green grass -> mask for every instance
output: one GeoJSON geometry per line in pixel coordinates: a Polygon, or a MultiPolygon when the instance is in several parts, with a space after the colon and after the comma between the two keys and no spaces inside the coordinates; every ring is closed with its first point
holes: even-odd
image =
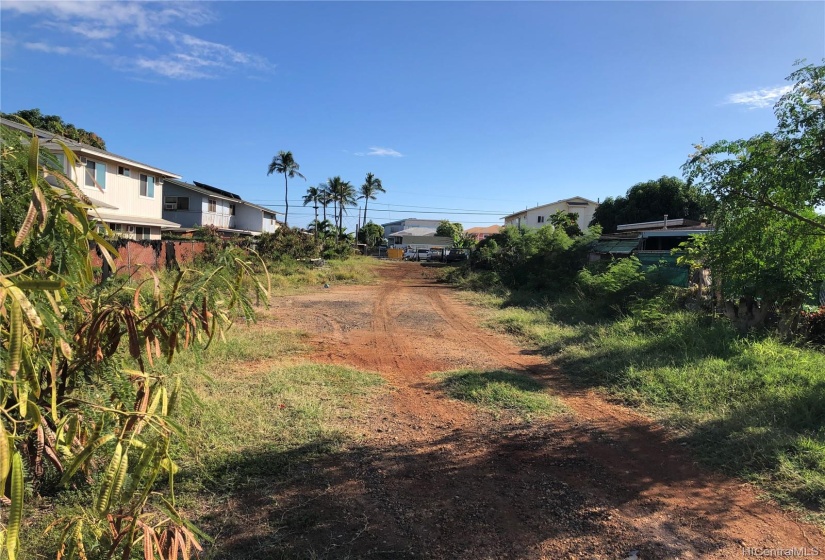
{"type": "Polygon", "coordinates": [[[495,412],[509,411],[527,420],[537,417],[544,417],[556,414],[565,410],[558,400],[546,392],[546,388],[529,375],[507,370],[478,371],[468,370],[458,370],[433,374],[441,383],[441,387],[447,394],[456,399],[466,401],[495,412]]]}
{"type": "Polygon", "coordinates": [[[323,267],[315,267],[311,263],[287,259],[268,264],[274,294],[287,293],[320,287],[327,283],[334,285],[346,285],[371,284],[376,282],[378,277],[377,269],[385,265],[380,261],[370,257],[354,256],[344,260],[328,260],[323,267]]]}
{"type": "MultiPolygon", "coordinates": [[[[301,356],[307,350],[304,333],[279,330],[263,324],[239,325],[228,330],[226,343],[215,340],[208,350],[193,348],[180,352],[170,366],[162,366],[169,373],[182,373],[184,392],[175,419],[185,432],[185,439],[175,441],[171,453],[180,470],[175,482],[177,505],[189,513],[195,522],[214,534],[220,533],[220,503],[230,494],[259,484],[276,485],[289,479],[298,468],[321,456],[338,451],[355,439],[351,423],[367,410],[370,399],[382,391],[383,380],[380,376],[344,367],[307,362],[301,356]]],[[[72,515],[92,500],[91,490],[63,491],[54,497],[39,500],[27,517],[23,538],[24,547],[22,558],[51,557],[58,546],[59,530],[43,535],[44,529],[58,517],[72,515]]]]}
{"type": "Polygon", "coordinates": [[[655,300],[639,306],[639,312],[612,319],[582,321],[584,304],[573,296],[557,303],[516,306],[506,294],[473,293],[464,299],[487,308],[487,326],[516,336],[537,348],[579,384],[595,387],[662,420],[674,428],[706,464],[756,483],[780,502],[802,512],[819,523],[825,523],[825,407],[825,353],[822,348],[788,345],[766,334],[741,338],[726,320],[699,313],[672,310],[666,300],[655,300]]]}

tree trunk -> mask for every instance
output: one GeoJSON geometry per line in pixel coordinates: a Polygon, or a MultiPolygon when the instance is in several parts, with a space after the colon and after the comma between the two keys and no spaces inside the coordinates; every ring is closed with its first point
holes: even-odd
{"type": "Polygon", "coordinates": [[[366,225],[367,221],[367,210],[369,197],[365,197],[365,202],[364,215],[363,224],[366,225]]]}
{"type": "Polygon", "coordinates": [[[284,226],[288,229],[288,211],[289,207],[288,202],[288,184],[286,171],[284,175],[285,177],[285,209],[284,226]]]}
{"type": "Polygon", "coordinates": [[[769,313],[770,306],[766,303],[759,304],[753,297],[748,296],[740,299],[737,304],[729,300],[724,303],[724,313],[732,322],[739,331],[743,335],[752,329],[764,326],[769,313]]]}
{"type": "Polygon", "coordinates": [[[315,218],[314,237],[316,242],[317,242],[318,234],[318,225],[319,227],[318,218],[318,204],[316,199],[314,207],[315,218]]]}

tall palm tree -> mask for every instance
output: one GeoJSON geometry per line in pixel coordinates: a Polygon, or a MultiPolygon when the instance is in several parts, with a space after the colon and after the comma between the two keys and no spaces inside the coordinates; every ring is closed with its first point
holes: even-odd
{"type": "Polygon", "coordinates": [[[367,209],[369,200],[376,200],[376,194],[379,192],[384,193],[386,192],[382,185],[381,180],[373,175],[373,173],[367,173],[365,183],[361,186],[359,199],[364,199],[365,201],[363,225],[366,225],[367,221],[367,209]]]}
{"type": "Polygon", "coordinates": [[[280,173],[284,174],[285,182],[285,204],[284,225],[288,228],[288,212],[289,208],[288,201],[288,183],[287,178],[293,178],[296,176],[306,179],[299,171],[300,166],[294,159],[291,151],[280,151],[272,160],[268,167],[268,171],[267,175],[274,173],[280,173]]]}
{"type": "Polygon", "coordinates": [[[327,207],[332,201],[328,186],[325,182],[319,185],[320,192],[319,193],[319,201],[322,206],[323,210],[323,220],[327,222],[327,207]]]}
{"type": "Polygon", "coordinates": [[[339,218],[339,226],[343,233],[343,215],[346,211],[346,207],[356,205],[356,196],[357,192],[350,182],[346,181],[341,181],[337,194],[339,218]]]}
{"type": "MultiPolygon", "coordinates": [[[[318,221],[318,206],[321,195],[321,189],[314,186],[310,186],[307,190],[307,194],[303,198],[303,206],[313,203],[315,218],[314,216],[314,221],[317,225],[318,221]]],[[[317,240],[318,235],[317,228],[315,228],[315,239],[317,240]]]]}

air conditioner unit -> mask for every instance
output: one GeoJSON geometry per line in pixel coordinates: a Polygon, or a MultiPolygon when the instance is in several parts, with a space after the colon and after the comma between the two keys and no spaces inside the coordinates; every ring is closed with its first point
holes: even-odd
{"type": "Polygon", "coordinates": [[[171,211],[177,210],[177,203],[165,203],[164,207],[166,211],[167,210],[173,210],[171,211]]]}
{"type": "Polygon", "coordinates": [[[135,231],[135,226],[133,225],[128,225],[127,228],[128,233],[134,233],[135,231]]]}

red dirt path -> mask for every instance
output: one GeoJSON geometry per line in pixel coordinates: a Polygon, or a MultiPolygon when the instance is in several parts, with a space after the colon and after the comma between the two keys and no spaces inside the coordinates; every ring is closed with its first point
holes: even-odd
{"type": "Polygon", "coordinates": [[[758,497],[750,486],[698,467],[687,450],[672,440],[665,430],[631,410],[610,403],[591,391],[574,388],[556,368],[506,338],[481,328],[476,310],[458,301],[452,289],[434,282],[426,266],[397,262],[382,269],[380,285],[341,287],[276,300],[277,325],[310,332],[315,351],[311,359],[381,373],[392,388],[355,427],[360,439],[343,452],[310,462],[289,483],[255,489],[226,505],[243,516],[236,533],[225,542],[225,557],[407,558],[628,558],[636,550],[638,559],[743,557],[743,548],[800,548],[825,550],[825,540],[820,531],[758,497]],[[505,415],[500,418],[444,396],[428,373],[459,368],[519,370],[529,372],[567,405],[571,412],[529,424],[505,415]]]}

